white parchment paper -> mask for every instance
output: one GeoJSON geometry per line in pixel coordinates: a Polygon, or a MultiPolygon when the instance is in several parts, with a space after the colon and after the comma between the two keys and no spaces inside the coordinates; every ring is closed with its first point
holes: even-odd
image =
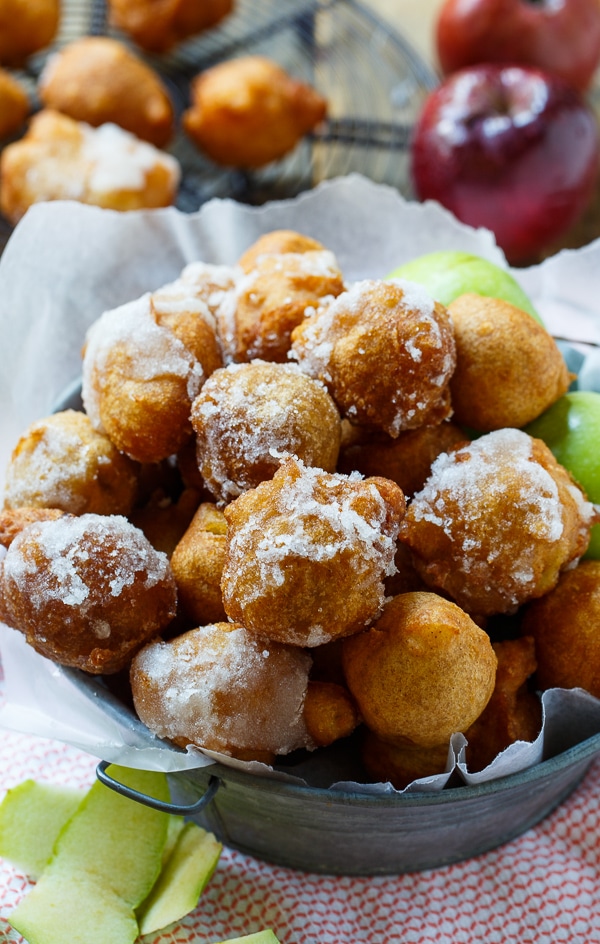
{"type": "MultiPolygon", "coordinates": [[[[65,388],[81,374],[81,348],[87,327],[103,312],[175,279],[186,264],[196,260],[231,265],[258,236],[273,229],[291,228],[317,239],[335,253],[346,280],[383,277],[395,267],[416,256],[440,249],[459,249],[507,265],[490,232],[465,227],[437,205],[410,203],[391,188],[354,175],[325,183],[299,197],[255,208],[224,200],[213,200],[191,216],[174,209],[120,213],[69,202],[35,205],[16,228],[0,261],[0,491],[8,458],[20,434],[31,421],[49,414],[65,388]]],[[[148,734],[143,728],[106,711],[102,698],[84,693],[64,671],[30,649],[18,632],[0,626],[0,653],[5,676],[5,702],[0,711],[0,724],[14,730],[64,741],[103,759],[129,766],[172,771],[210,764],[213,756],[199,751],[179,752],[148,734]]],[[[531,298],[551,333],[565,339],[600,343],[600,239],[581,250],[566,251],[528,270],[512,270],[531,298]]],[[[469,775],[464,762],[464,738],[459,733],[451,740],[446,774],[413,783],[408,790],[441,789],[455,768],[470,784],[505,775],[535,764],[550,752],[561,750],[600,732],[600,702],[583,692],[554,690],[543,695],[544,727],[536,742],[514,744],[481,773],[469,775]]],[[[294,772],[312,782],[356,789],[358,785],[331,763],[336,751],[294,772]]],[[[362,792],[390,792],[390,785],[361,785],[362,792]]],[[[250,769],[271,776],[287,776],[254,763],[250,769]]]]}

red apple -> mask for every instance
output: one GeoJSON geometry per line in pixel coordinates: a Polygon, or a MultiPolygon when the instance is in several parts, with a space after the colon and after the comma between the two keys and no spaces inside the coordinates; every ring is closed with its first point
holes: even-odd
{"type": "Polygon", "coordinates": [[[579,93],[556,77],[527,67],[491,65],[472,66],[453,74],[428,95],[414,130],[411,146],[411,171],[416,194],[420,200],[435,199],[468,225],[490,228],[511,265],[534,262],[542,249],[552,246],[572,225],[591,201],[598,174],[600,147],[597,117],[579,93]]]}
{"type": "Polygon", "coordinates": [[[488,62],[530,65],[558,75],[582,92],[587,89],[600,62],[600,0],[446,0],[440,10],[436,26],[436,44],[441,68],[446,75],[468,66],[488,62]]]}

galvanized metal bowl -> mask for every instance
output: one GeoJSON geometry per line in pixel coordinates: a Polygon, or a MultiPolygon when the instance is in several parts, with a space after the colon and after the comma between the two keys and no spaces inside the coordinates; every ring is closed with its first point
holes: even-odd
{"type": "MultiPolygon", "coordinates": [[[[188,817],[215,833],[224,844],[277,865],[314,873],[363,876],[406,873],[441,867],[477,856],[512,840],[543,819],[575,789],[600,751],[600,732],[526,770],[476,786],[455,786],[436,792],[398,793],[384,795],[309,786],[257,775],[219,763],[210,766],[169,775],[173,804],[160,804],[117,783],[106,771],[107,764],[99,765],[98,776],[104,783],[140,801],[188,817]]],[[[107,689],[102,681],[68,669],[71,680],[114,719],[154,747],[158,742],[131,710],[107,689]]],[[[165,750],[179,750],[165,743],[165,750]]]]}

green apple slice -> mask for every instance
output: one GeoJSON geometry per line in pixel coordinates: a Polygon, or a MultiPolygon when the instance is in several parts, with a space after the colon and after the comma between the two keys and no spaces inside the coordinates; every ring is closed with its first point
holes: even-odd
{"type": "Polygon", "coordinates": [[[9,916],[9,923],[31,944],[99,944],[133,944],[140,933],[133,909],[120,896],[85,872],[80,873],[56,869],[51,874],[46,871],[40,880],[9,916]]]}
{"type": "Polygon", "coordinates": [[[386,278],[400,278],[416,282],[424,286],[431,296],[442,304],[447,305],[460,295],[471,292],[481,295],[502,299],[527,312],[540,323],[542,322],[530,299],[510,272],[483,258],[469,253],[452,250],[442,250],[420,256],[393,270],[386,278]]]}
{"type": "Polygon", "coordinates": [[[272,930],[268,929],[233,939],[229,939],[226,941],[216,942],[216,944],[281,944],[272,930]]]}
{"type": "Polygon", "coordinates": [[[55,842],[66,822],[74,815],[84,796],[84,792],[79,789],[60,786],[28,779],[7,792],[0,806],[0,855],[33,880],[38,879],[52,855],[55,842]]]}
{"type": "MultiPolygon", "coordinates": [[[[134,910],[149,894],[161,870],[163,850],[168,836],[168,815],[131,800],[96,782],[87,793],[74,815],[66,824],[56,840],[53,856],[33,890],[26,896],[9,917],[10,924],[32,944],[74,944],[132,944],[140,932],[134,910]]],[[[135,790],[165,800],[169,799],[167,779],[163,773],[111,767],[113,777],[135,790]]]]}
{"type": "MultiPolygon", "coordinates": [[[[87,793],[77,813],[67,825],[57,840],[55,854],[47,868],[67,867],[73,872],[86,871],[110,888],[135,909],[148,894],[160,873],[162,855],[168,833],[168,815],[123,796],[97,781],[87,793]]],[[[113,778],[133,789],[166,802],[170,798],[165,774],[156,772],[112,767],[108,769],[113,778]]]]}
{"type": "Polygon", "coordinates": [[[195,908],[202,892],[216,869],[223,846],[213,835],[191,822],[187,822],[180,833],[174,848],[149,896],[138,910],[138,918],[141,934],[145,935],[162,929],[179,920],[195,908]]]}

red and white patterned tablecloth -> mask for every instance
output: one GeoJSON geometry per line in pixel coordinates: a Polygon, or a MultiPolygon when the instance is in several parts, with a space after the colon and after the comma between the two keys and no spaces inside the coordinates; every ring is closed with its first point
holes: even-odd
{"type": "MultiPolygon", "coordinates": [[[[283,944],[470,944],[484,941],[488,944],[555,944],[562,942],[589,944],[600,941],[600,761],[595,762],[579,789],[551,816],[510,844],[467,862],[433,871],[390,877],[362,878],[315,876],[273,866],[225,848],[215,874],[196,910],[178,925],[161,934],[144,937],[144,944],[208,944],[271,927],[283,944]]],[[[27,778],[81,786],[93,784],[97,760],[64,744],[0,730],[0,799],[6,790],[27,778]]],[[[7,923],[10,911],[27,891],[28,881],[0,858],[0,944],[18,944],[23,940],[7,923]]]]}

